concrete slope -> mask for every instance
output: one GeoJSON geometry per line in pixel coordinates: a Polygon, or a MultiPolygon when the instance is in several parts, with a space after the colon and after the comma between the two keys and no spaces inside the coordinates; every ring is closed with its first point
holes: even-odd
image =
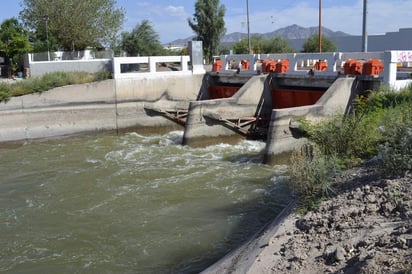
{"type": "Polygon", "coordinates": [[[358,92],[355,78],[351,77],[337,78],[334,82],[316,103],[315,105],[296,107],[281,109],[273,109],[270,122],[265,152],[265,163],[274,164],[278,162],[278,160],[283,158],[282,155],[300,148],[306,141],[295,129],[299,125],[295,125],[296,118],[303,117],[310,121],[318,121],[334,115],[347,113],[352,101],[358,92]]]}
{"type": "Polygon", "coordinates": [[[17,142],[36,139],[49,138],[78,134],[105,131],[115,131],[133,129],[164,127],[176,127],[176,124],[169,120],[159,116],[152,117],[145,112],[144,105],[153,102],[159,102],[160,105],[181,104],[188,106],[189,102],[196,99],[203,85],[203,75],[190,75],[183,77],[170,77],[166,76],[148,79],[109,80],[81,85],[74,85],[57,88],[38,94],[34,94],[11,98],[8,102],[0,102],[0,143],[17,142]]]}
{"type": "MultiPolygon", "coordinates": [[[[268,76],[262,75],[251,77],[237,92],[235,95],[229,98],[221,99],[198,101],[194,101],[190,103],[188,116],[184,133],[183,144],[188,145],[197,145],[204,142],[205,139],[212,138],[219,138],[237,135],[236,130],[222,121],[234,121],[242,118],[255,116],[259,105],[263,97],[270,93],[269,89],[266,83],[268,76]]],[[[265,100],[270,103],[270,99],[265,100]]]]}

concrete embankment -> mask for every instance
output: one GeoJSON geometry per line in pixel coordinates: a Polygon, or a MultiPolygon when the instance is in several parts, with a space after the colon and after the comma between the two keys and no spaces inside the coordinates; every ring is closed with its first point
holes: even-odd
{"type": "Polygon", "coordinates": [[[201,91],[203,78],[201,74],[188,76],[158,77],[154,79],[132,79],[110,80],[81,85],[76,85],[61,87],[39,94],[33,94],[12,98],[8,101],[0,103],[0,143],[14,142],[71,135],[91,132],[108,131],[119,131],[131,128],[160,127],[176,126],[176,124],[160,116],[151,116],[146,113],[144,106],[149,103],[164,107],[188,107],[190,101],[195,100],[201,91]]]}

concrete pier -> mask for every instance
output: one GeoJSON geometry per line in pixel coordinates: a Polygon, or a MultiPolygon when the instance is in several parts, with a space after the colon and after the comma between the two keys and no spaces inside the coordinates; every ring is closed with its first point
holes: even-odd
{"type": "Polygon", "coordinates": [[[195,145],[199,142],[201,143],[204,138],[231,136],[240,132],[246,132],[253,123],[246,124],[243,128],[241,123],[236,123],[239,121],[245,121],[252,117],[256,117],[257,112],[266,113],[270,113],[271,105],[270,92],[268,88],[268,78],[264,75],[252,76],[232,97],[223,99],[196,101],[190,103],[189,112],[184,134],[183,144],[188,145],[195,145]]]}

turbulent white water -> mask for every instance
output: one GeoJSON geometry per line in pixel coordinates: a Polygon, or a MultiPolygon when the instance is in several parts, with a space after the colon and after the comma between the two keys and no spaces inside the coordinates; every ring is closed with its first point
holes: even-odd
{"type": "Polygon", "coordinates": [[[196,273],[208,266],[243,241],[276,215],[288,200],[288,192],[280,180],[286,168],[281,166],[268,166],[261,164],[264,144],[259,142],[242,141],[235,145],[220,144],[201,148],[194,148],[180,145],[183,133],[177,131],[164,135],[144,136],[134,133],[117,136],[91,136],[65,140],[28,144],[17,147],[0,149],[0,272],[15,273],[196,273]]]}

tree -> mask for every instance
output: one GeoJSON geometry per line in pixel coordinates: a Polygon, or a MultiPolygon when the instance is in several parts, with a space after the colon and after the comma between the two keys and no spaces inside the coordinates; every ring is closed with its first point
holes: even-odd
{"type": "Polygon", "coordinates": [[[16,18],[11,18],[3,21],[0,26],[0,55],[4,55],[2,56],[5,57],[5,61],[7,65],[11,65],[13,69],[17,68],[18,64],[21,60],[21,55],[31,50],[31,48],[28,37],[26,32],[16,18]]]}
{"type": "MultiPolygon", "coordinates": [[[[308,52],[306,53],[315,52],[319,52],[319,36],[318,34],[314,34],[306,40],[303,46],[303,52],[308,52]]],[[[324,36],[322,36],[322,52],[332,52],[336,51],[337,48],[335,44],[329,39],[324,36]]]]}
{"type": "Polygon", "coordinates": [[[163,51],[163,48],[159,40],[159,37],[148,20],[143,20],[141,23],[136,25],[134,29],[130,32],[122,32],[121,46],[122,50],[126,51],[128,55],[133,56],[150,56],[161,55],[163,51]]]}
{"type": "Polygon", "coordinates": [[[22,0],[22,9],[20,16],[26,27],[33,32],[33,42],[45,41],[46,35],[51,40],[55,41],[57,47],[67,50],[81,50],[87,47],[99,47],[103,45],[108,44],[116,38],[124,19],[124,10],[120,8],[115,8],[116,0],[90,0],[86,1],[74,0],[22,0]]]}
{"type": "Polygon", "coordinates": [[[220,5],[220,0],[197,0],[195,7],[195,12],[192,19],[188,18],[188,23],[197,36],[197,39],[203,41],[203,48],[205,59],[210,63],[213,59],[213,55],[217,53],[218,47],[219,47],[220,39],[226,31],[225,26],[224,17],[226,9],[224,5],[220,5]]]}
{"type": "MultiPolygon", "coordinates": [[[[258,53],[281,53],[292,52],[295,51],[288,46],[288,41],[278,36],[269,39],[265,39],[260,35],[253,35],[251,38],[251,44],[253,52],[258,53]]],[[[246,54],[249,52],[248,47],[248,39],[244,39],[236,43],[232,47],[232,48],[236,54],[246,54]]]]}

